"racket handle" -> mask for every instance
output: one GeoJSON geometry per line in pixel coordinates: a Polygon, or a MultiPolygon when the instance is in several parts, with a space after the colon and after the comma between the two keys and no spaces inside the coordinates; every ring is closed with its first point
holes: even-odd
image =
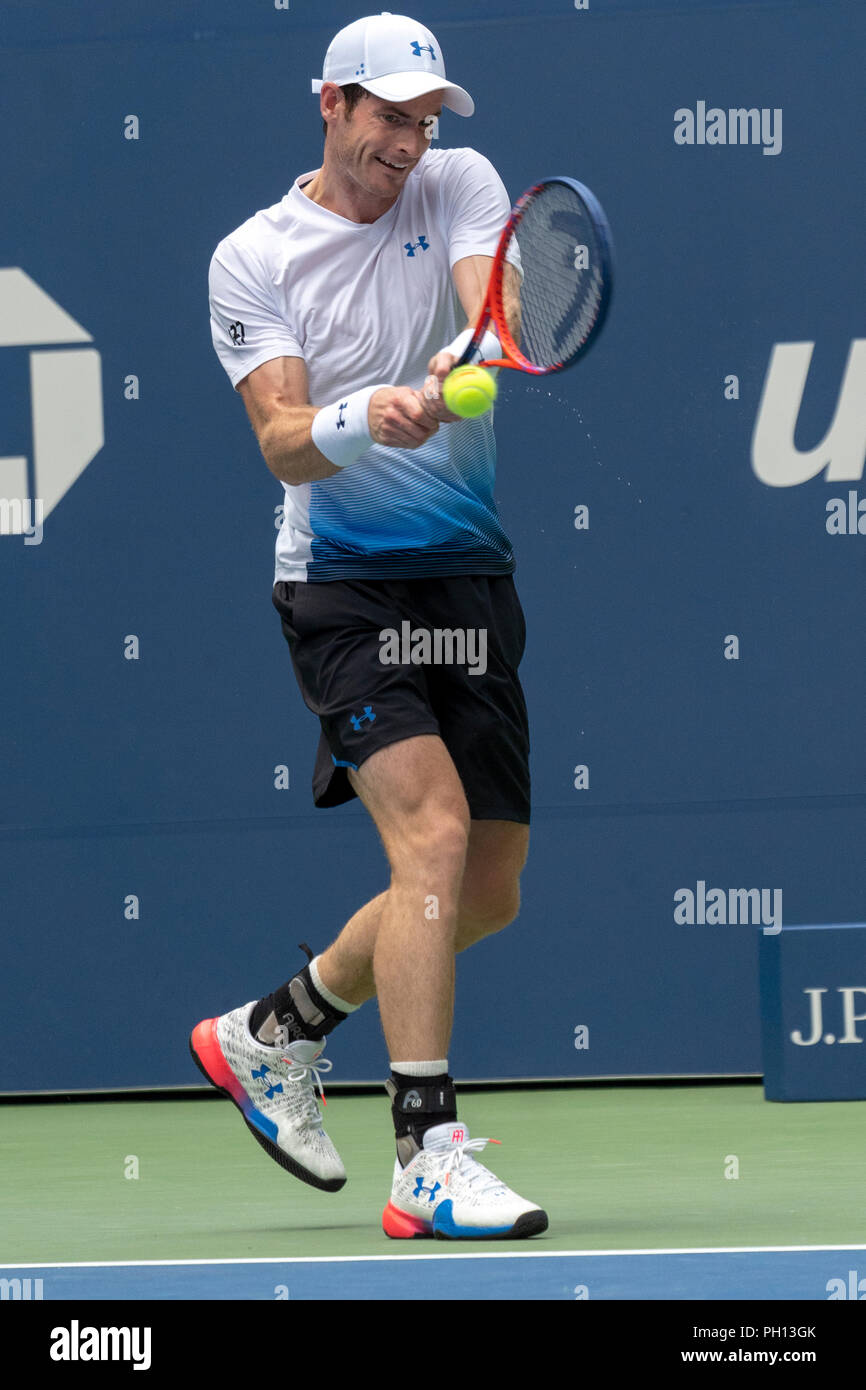
{"type": "Polygon", "coordinates": [[[487,357],[493,358],[502,352],[500,341],[494,332],[488,328],[473,350],[472,343],[476,330],[464,330],[445,350],[456,357],[455,367],[469,364],[486,366],[492,364],[484,360],[487,357]]]}

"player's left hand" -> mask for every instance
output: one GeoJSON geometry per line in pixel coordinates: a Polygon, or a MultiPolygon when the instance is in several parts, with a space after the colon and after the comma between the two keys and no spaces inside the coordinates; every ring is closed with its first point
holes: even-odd
{"type": "Polygon", "coordinates": [[[453,368],[458,359],[451,353],[441,350],[428,363],[428,374],[420,393],[424,402],[425,409],[439,421],[447,423],[459,421],[460,417],[448,410],[441,398],[441,386],[445,379],[453,368]]]}

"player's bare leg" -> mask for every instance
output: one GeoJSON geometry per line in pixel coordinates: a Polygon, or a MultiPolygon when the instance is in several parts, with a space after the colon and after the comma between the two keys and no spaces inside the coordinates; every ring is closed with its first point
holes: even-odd
{"type": "MultiPolygon", "coordinates": [[[[459,953],[489,935],[501,930],[516,919],[520,905],[520,876],[528,854],[529,826],[512,821],[485,820],[471,822],[458,914],[455,950],[459,953]]],[[[376,987],[373,972],[373,956],[380,919],[388,897],[387,890],[364,905],[347,923],[334,942],[318,959],[319,973],[325,985],[336,995],[357,1006],[376,995],[376,987]]]]}
{"type": "Polygon", "coordinates": [[[455,1092],[446,1057],[453,1011],[455,953],[508,923],[519,909],[519,878],[528,847],[528,827],[509,822],[471,822],[459,778],[441,739],[427,735],[400,742],[371,756],[352,780],[380,831],[392,871],[391,887],[356,913],[327,952],[280,992],[255,1007],[302,1002],[301,1020],[314,1036],[331,1031],[350,1009],[377,992],[391,1063],[390,1091],[397,1149],[390,1197],[383,1214],[383,1229],[392,1238],[430,1237],[482,1239],[532,1236],[547,1229],[547,1215],[536,1205],[521,1198],[474,1157],[489,1141],[471,1137],[457,1117],[455,1092]],[[326,1012],[308,1018],[304,1013],[311,1003],[326,1012]],[[301,983],[303,999],[294,992],[301,983]]]}
{"type": "MultiPolygon", "coordinates": [[[[378,827],[393,874],[388,891],[347,927],[329,953],[335,970],[361,971],[372,940],[372,971],[391,1062],[390,1092],[397,1150],[390,1197],[383,1214],[383,1229],[392,1239],[430,1235],[458,1240],[533,1236],[548,1228],[546,1213],[514,1192],[478,1162],[475,1155],[488,1141],[471,1137],[457,1117],[455,1090],[446,1059],[453,1012],[455,954],[461,909],[466,940],[488,933],[497,917],[491,909],[492,885],[501,881],[495,867],[475,858],[473,895],[467,900],[464,891],[471,827],[463,789],[448,751],[437,737],[426,735],[397,743],[368,758],[351,780],[378,827]]],[[[518,910],[516,878],[495,910],[499,917],[518,910]]],[[[505,835],[494,828],[476,838],[476,855],[505,835]]],[[[517,830],[510,837],[524,863],[528,832],[517,830]]],[[[355,972],[342,988],[356,988],[361,974],[355,972]]]]}
{"type": "Polygon", "coordinates": [[[391,1058],[412,1061],[445,1058],[451,1031],[454,989],[454,961],[459,903],[470,830],[469,810],[460,780],[443,742],[435,735],[424,735],[394,743],[372,755],[352,777],[352,783],[377,825],[391,868],[391,883],[380,911],[373,949],[373,973],[382,1023],[391,1058]]]}
{"type": "MultiPolygon", "coordinates": [[[[276,992],[257,1003],[250,1021],[254,1033],[264,1042],[276,1043],[286,1027],[292,1037],[322,1038],[365,1001],[377,995],[373,966],[380,921],[394,895],[394,883],[390,888],[362,906],[347,923],[331,946],[276,992]]],[[[452,950],[458,952],[508,925],[518,914],[520,902],[520,876],[528,854],[529,826],[509,821],[471,821],[452,950]]],[[[420,747],[425,766],[411,768],[411,774],[422,777],[426,786],[436,780],[436,769],[442,770],[459,805],[450,758],[439,737],[426,735],[402,741],[379,752],[393,762],[393,750],[420,747]],[[427,766],[432,755],[434,767],[427,766]]],[[[423,920],[428,921],[427,912],[441,911],[441,902],[434,908],[425,895],[423,920]]],[[[373,767],[380,754],[373,754],[361,767],[373,767]]],[[[387,768],[380,768],[379,780],[387,780],[387,768]]],[[[424,944],[429,945],[429,933],[425,933],[424,944]]]]}

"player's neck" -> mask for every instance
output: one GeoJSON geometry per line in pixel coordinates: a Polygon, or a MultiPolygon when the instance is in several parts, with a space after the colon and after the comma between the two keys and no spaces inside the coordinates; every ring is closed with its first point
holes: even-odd
{"type": "Polygon", "coordinates": [[[340,170],[334,167],[326,156],[321,169],[303,188],[302,192],[316,204],[350,221],[366,224],[374,222],[387,213],[397,200],[399,193],[390,198],[382,198],[372,195],[356,183],[342,175],[340,170]]]}

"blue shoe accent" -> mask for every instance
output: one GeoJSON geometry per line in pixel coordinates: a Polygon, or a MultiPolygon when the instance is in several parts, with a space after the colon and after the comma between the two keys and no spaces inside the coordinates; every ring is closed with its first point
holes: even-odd
{"type": "Polygon", "coordinates": [[[244,1114],[249,1124],[250,1124],[273,1142],[276,1142],[278,1135],[278,1129],[276,1124],[266,1116],[254,1108],[252,1108],[244,1114]]]}
{"type": "Polygon", "coordinates": [[[486,1227],[476,1228],[465,1226],[458,1226],[453,1220],[453,1201],[449,1198],[440,1202],[436,1208],[433,1217],[433,1229],[434,1235],[440,1233],[451,1238],[483,1238],[506,1234],[512,1230],[511,1224],[500,1227],[486,1227]]]}

